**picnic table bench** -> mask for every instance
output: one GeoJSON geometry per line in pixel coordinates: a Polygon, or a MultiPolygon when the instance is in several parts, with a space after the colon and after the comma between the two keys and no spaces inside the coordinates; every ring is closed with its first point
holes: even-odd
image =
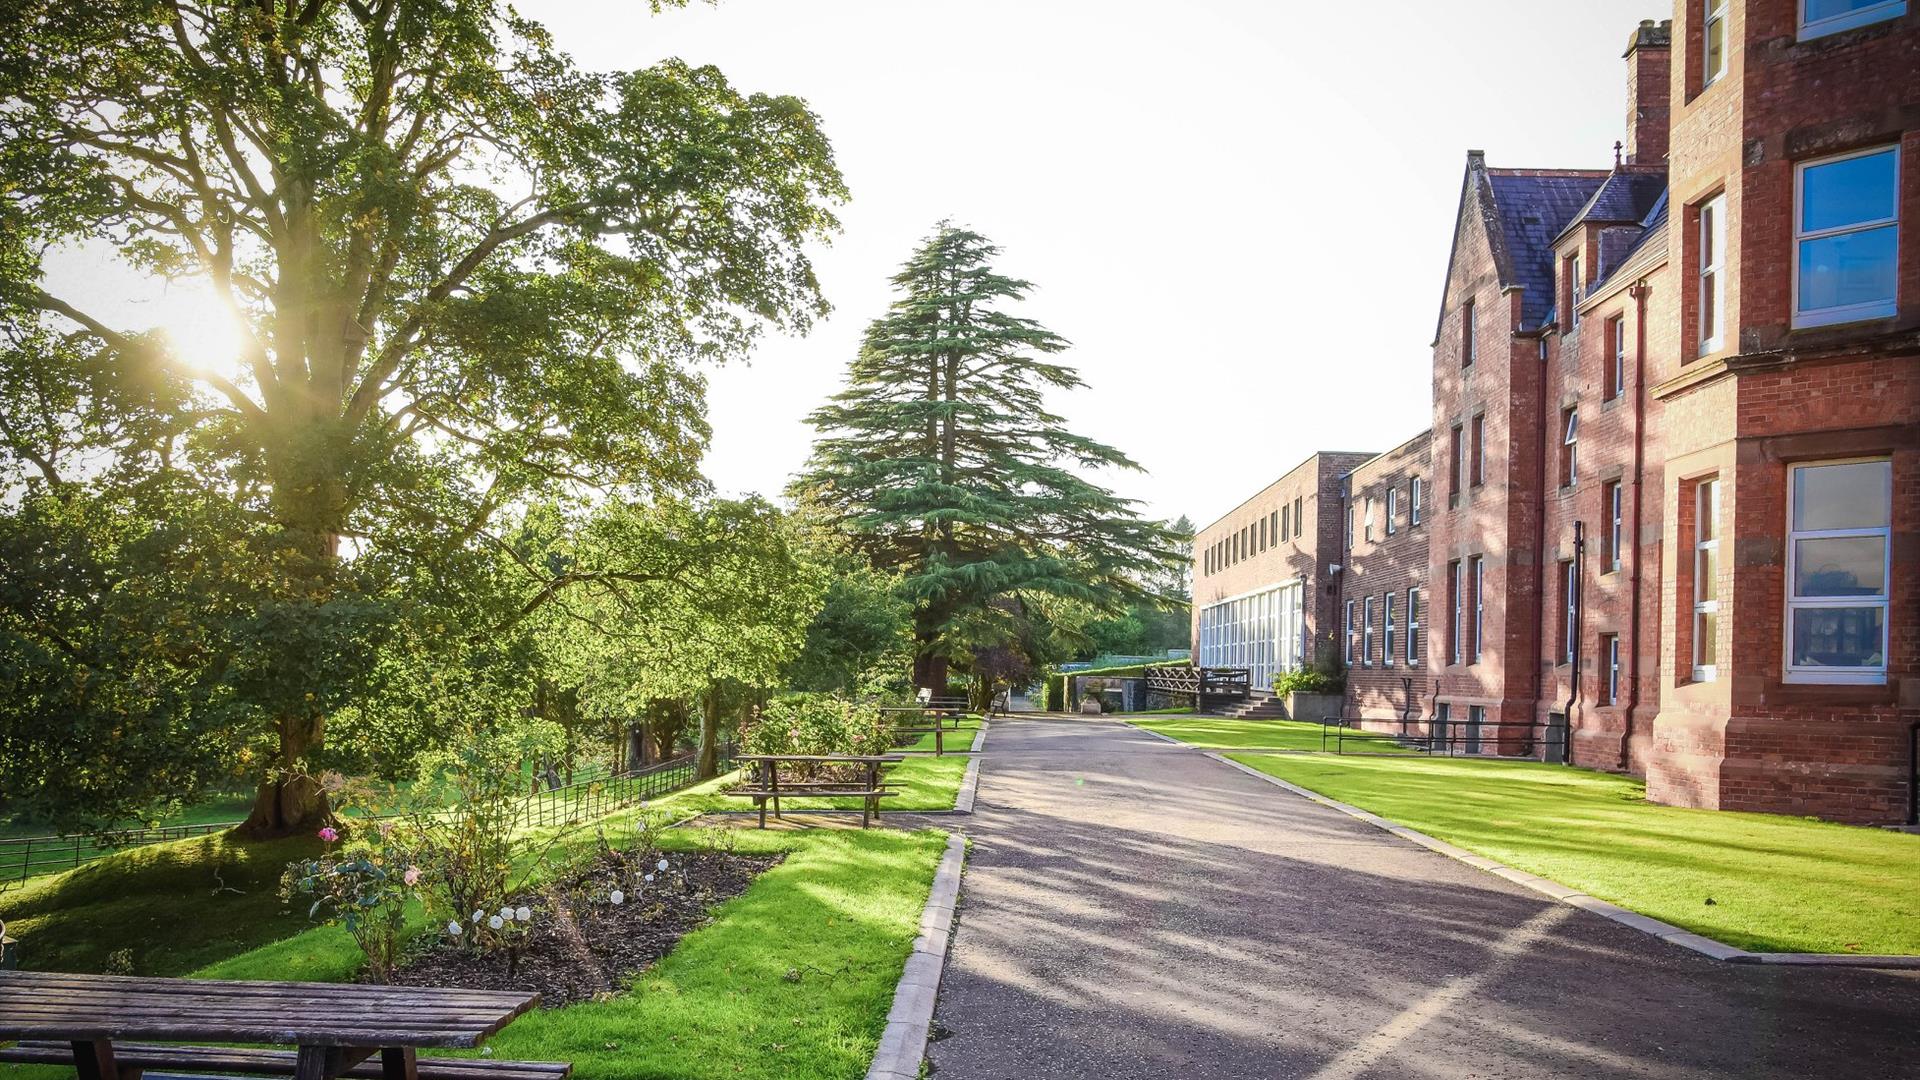
{"type": "MultiPolygon", "coordinates": [[[[947,729],[939,723],[929,726],[914,725],[893,727],[892,732],[897,736],[922,736],[932,733],[935,743],[934,753],[936,757],[944,755],[944,736],[947,729]]],[[[925,751],[915,751],[921,754],[925,751]]]]}
{"type": "Polygon", "coordinates": [[[418,1058],[420,1047],[472,1048],[539,1002],[533,993],[344,984],[200,980],[8,971],[0,973],[0,1039],[22,1040],[0,1050],[0,1061],[74,1066],[79,1080],[139,1080],[148,1073],[197,1080],[207,1074],[292,1077],[296,1080],[331,1080],[341,1077],[393,1080],[560,1080],[571,1072],[570,1063],[418,1058]],[[185,1040],[277,1044],[295,1049],[176,1045],[185,1040]]]}
{"type": "Polygon", "coordinates": [[[780,800],[783,795],[790,797],[823,796],[862,798],[862,827],[866,828],[879,814],[879,800],[899,793],[880,782],[881,765],[905,761],[904,754],[882,755],[738,755],[735,760],[746,765],[750,774],[747,787],[734,789],[727,794],[752,799],[759,812],[759,826],[765,829],[767,805],[771,801],[776,819],[781,817],[780,800]],[[782,765],[833,766],[858,766],[859,776],[856,780],[780,780],[780,770],[782,765]]]}
{"type": "Polygon", "coordinates": [[[952,727],[957,730],[968,714],[964,707],[952,708],[929,706],[905,706],[903,707],[881,707],[878,711],[884,714],[899,713],[912,713],[930,719],[936,724],[944,724],[947,720],[952,720],[952,727]]]}

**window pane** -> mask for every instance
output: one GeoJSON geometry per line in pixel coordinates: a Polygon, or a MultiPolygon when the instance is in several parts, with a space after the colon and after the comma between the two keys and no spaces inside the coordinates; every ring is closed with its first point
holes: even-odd
{"type": "Polygon", "coordinates": [[[1695,620],[1695,646],[1696,666],[1706,667],[1715,665],[1717,654],[1717,629],[1718,617],[1717,613],[1696,613],[1695,620]]]}
{"type": "Polygon", "coordinates": [[[1811,539],[1797,541],[1795,555],[1795,595],[1804,597],[1859,596],[1879,596],[1885,593],[1885,540],[1881,536],[1811,539]]]}
{"type": "Polygon", "coordinates": [[[1697,548],[1695,586],[1695,598],[1697,602],[1704,602],[1718,599],[1719,571],[1718,547],[1697,548]]]}
{"type": "Polygon", "coordinates": [[[1896,226],[1890,225],[1878,228],[1801,241],[1799,253],[1799,307],[1803,312],[1891,301],[1895,294],[1896,226]]]}
{"type": "Polygon", "coordinates": [[[1805,168],[1802,172],[1801,215],[1800,231],[1811,232],[1895,217],[1895,184],[1896,154],[1889,151],[1856,157],[1805,168]]]}
{"type": "Polygon", "coordinates": [[[1890,462],[1874,461],[1802,467],[1793,470],[1793,530],[1798,531],[1886,527],[1890,521],[1889,490],[1890,462]]]}
{"type": "Polygon", "coordinates": [[[1794,666],[1841,667],[1878,667],[1883,665],[1882,647],[1885,610],[1879,607],[1857,608],[1801,608],[1793,612],[1793,628],[1790,663],[1794,666]]]}

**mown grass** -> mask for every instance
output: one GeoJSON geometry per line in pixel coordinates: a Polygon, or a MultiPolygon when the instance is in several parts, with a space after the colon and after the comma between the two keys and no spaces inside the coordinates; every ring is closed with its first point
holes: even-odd
{"type": "MultiPolygon", "coordinates": [[[[736,831],[728,835],[740,852],[786,852],[787,859],[715,912],[715,921],[683,939],[674,952],[639,977],[625,996],[524,1016],[489,1044],[495,1057],[571,1060],[580,1078],[850,1077],[860,1075],[874,1051],[946,837],[938,831],[874,830],[736,831]]],[[[138,972],[210,978],[345,981],[358,973],[363,957],[342,927],[314,925],[279,902],[276,881],[285,861],[313,853],[317,843],[304,839],[245,845],[212,837],[125,852],[6,897],[10,929],[21,932],[29,967],[98,972],[112,949],[145,942],[135,959],[138,972]],[[246,887],[224,900],[203,887],[218,867],[222,878],[246,887]]],[[[630,837],[637,812],[626,810],[599,823],[614,843],[630,837]]],[[[25,1080],[71,1076],[71,1070],[0,1066],[0,1076],[25,1080]]],[[[663,847],[688,850],[709,841],[700,830],[664,832],[663,847]]],[[[649,808],[678,817],[693,810],[675,795],[649,808]]],[[[413,911],[408,933],[426,932],[426,914],[413,911]]],[[[596,843],[593,831],[571,833],[570,844],[596,843]]]]}
{"type": "MultiPolygon", "coordinates": [[[[1138,726],[1193,745],[1212,749],[1273,750],[1320,753],[1323,748],[1323,734],[1329,730],[1320,724],[1285,720],[1247,720],[1221,717],[1195,716],[1181,719],[1148,719],[1131,721],[1138,726]]],[[[1356,743],[1353,732],[1348,732],[1347,752],[1411,754],[1416,752],[1402,747],[1385,737],[1366,737],[1364,742],[1356,743]]],[[[1330,738],[1325,744],[1330,750],[1333,744],[1330,738]]]]}
{"type": "Polygon", "coordinates": [[[1633,778],[1535,763],[1473,760],[1234,754],[1233,760],[1428,833],[1466,849],[1640,912],[1748,950],[1920,954],[1920,836],[1777,815],[1684,809],[1648,803],[1643,783],[1633,778]]]}

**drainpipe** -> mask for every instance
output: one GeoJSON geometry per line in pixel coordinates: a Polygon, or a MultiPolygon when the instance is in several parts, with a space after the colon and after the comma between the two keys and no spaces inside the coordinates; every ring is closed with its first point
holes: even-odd
{"type": "Polygon", "coordinates": [[[1642,277],[1628,290],[1636,305],[1636,342],[1634,384],[1634,421],[1631,463],[1633,544],[1630,550],[1629,595],[1630,678],[1623,716],[1623,728],[1619,759],[1620,771],[1631,772],[1632,742],[1640,696],[1641,614],[1640,592],[1644,538],[1642,532],[1643,468],[1644,448],[1646,346],[1647,342],[1646,315],[1650,287],[1642,277]]]}
{"type": "Polygon", "coordinates": [[[1572,767],[1573,707],[1580,698],[1582,681],[1581,677],[1584,604],[1583,600],[1585,541],[1584,522],[1576,519],[1574,523],[1574,565],[1572,607],[1570,618],[1569,632],[1572,649],[1569,695],[1563,711],[1567,719],[1563,749],[1563,764],[1572,767]]]}
{"type": "MultiPolygon", "coordinates": [[[[1537,389],[1538,407],[1537,481],[1535,488],[1539,501],[1536,522],[1535,568],[1537,588],[1535,608],[1535,652],[1529,665],[1532,670],[1532,700],[1536,704],[1545,697],[1545,675],[1543,671],[1545,632],[1545,601],[1550,592],[1546,575],[1546,535],[1543,522],[1549,482],[1547,460],[1548,403],[1545,392],[1547,380],[1547,339],[1544,327],[1540,332],[1538,345],[1540,364],[1537,389]]],[[[1532,756],[1533,728],[1529,727],[1528,756],[1532,756]]]]}

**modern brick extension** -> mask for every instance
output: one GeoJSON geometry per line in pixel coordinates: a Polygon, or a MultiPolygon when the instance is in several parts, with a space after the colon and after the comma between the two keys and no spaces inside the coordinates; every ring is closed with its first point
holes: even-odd
{"type": "MultiPolygon", "coordinates": [[[[1569,742],[1575,764],[1644,774],[1651,798],[1676,805],[1801,813],[1860,823],[1901,821],[1911,794],[1910,734],[1920,719],[1920,61],[1920,13],[1901,0],[1678,0],[1671,22],[1643,22],[1628,38],[1626,127],[1613,169],[1498,169],[1469,151],[1432,357],[1432,433],[1352,471],[1343,491],[1362,523],[1372,497],[1376,536],[1359,535],[1342,556],[1341,600],[1357,600],[1348,714],[1380,721],[1403,714],[1406,669],[1386,667],[1384,594],[1420,588],[1420,720],[1466,725],[1484,752],[1538,756],[1569,742]],[[1402,470],[1396,534],[1384,536],[1384,473],[1402,470]],[[1421,526],[1408,528],[1405,483],[1426,468],[1421,526]],[[1405,565],[1424,544],[1424,571],[1405,565]],[[1369,637],[1362,604],[1377,604],[1369,637]]],[[[1395,648],[1409,631],[1396,611],[1395,648]]]]}

